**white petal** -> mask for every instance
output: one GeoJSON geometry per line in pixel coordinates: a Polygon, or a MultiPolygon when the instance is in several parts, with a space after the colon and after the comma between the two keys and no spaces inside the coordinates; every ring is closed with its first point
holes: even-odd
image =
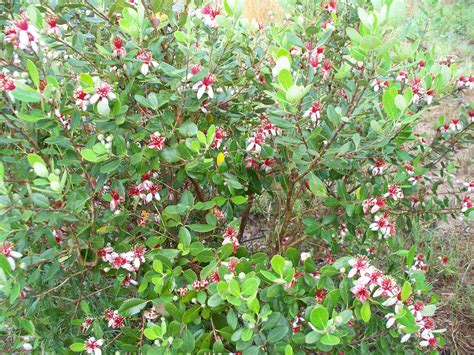
{"type": "Polygon", "coordinates": [[[14,259],[11,257],[7,257],[7,259],[9,263],[12,270],[15,270],[16,267],[14,259]]]}
{"type": "Polygon", "coordinates": [[[350,278],[351,278],[357,273],[357,269],[355,268],[353,268],[349,271],[348,276],[350,278]]]}
{"type": "Polygon", "coordinates": [[[28,45],[29,43],[29,37],[27,32],[22,30],[19,34],[19,40],[21,44],[28,45]]]}
{"type": "Polygon", "coordinates": [[[207,92],[210,99],[211,97],[211,100],[214,96],[214,94],[212,86],[209,86],[207,92]]]}
{"type": "Polygon", "coordinates": [[[144,75],[146,76],[148,74],[149,70],[149,66],[145,63],[141,66],[140,72],[144,75]]]}
{"type": "Polygon", "coordinates": [[[408,341],[411,336],[411,334],[405,334],[401,339],[401,343],[404,343],[408,341]]]}
{"type": "Polygon", "coordinates": [[[202,84],[202,82],[200,81],[196,83],[195,83],[192,88],[192,90],[198,90],[199,88],[202,84]]]}
{"type": "Polygon", "coordinates": [[[97,94],[94,94],[90,99],[90,103],[93,104],[95,104],[98,100],[101,97],[97,94]]]}
{"type": "Polygon", "coordinates": [[[378,288],[373,295],[373,297],[378,297],[382,294],[383,290],[382,288],[378,288]]]}
{"type": "Polygon", "coordinates": [[[21,258],[22,256],[22,254],[18,252],[14,251],[11,251],[10,253],[10,257],[11,256],[14,258],[21,258]]]}
{"type": "Polygon", "coordinates": [[[203,95],[205,91],[205,86],[203,85],[201,85],[198,90],[197,94],[197,98],[200,99],[203,95]]]}
{"type": "Polygon", "coordinates": [[[386,328],[388,328],[392,327],[395,322],[396,319],[393,317],[389,318],[389,319],[386,324],[386,328]]]}

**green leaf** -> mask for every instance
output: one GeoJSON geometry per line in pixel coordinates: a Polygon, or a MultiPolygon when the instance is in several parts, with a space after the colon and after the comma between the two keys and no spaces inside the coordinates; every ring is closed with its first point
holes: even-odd
{"type": "Polygon", "coordinates": [[[410,282],[409,281],[405,281],[402,288],[401,298],[402,302],[408,299],[410,296],[412,292],[412,287],[410,282]]]}
{"type": "Polygon", "coordinates": [[[39,102],[40,100],[40,96],[38,92],[32,88],[25,84],[20,83],[16,83],[16,89],[12,91],[12,93],[13,97],[14,97],[20,101],[28,103],[32,103],[39,102]]]}
{"type": "Polygon", "coordinates": [[[240,288],[238,282],[234,279],[236,278],[232,278],[229,283],[229,291],[233,296],[240,297],[241,291],[240,293],[240,288]]]}
{"type": "Polygon", "coordinates": [[[378,134],[382,134],[383,132],[383,131],[379,123],[375,120],[371,120],[370,125],[371,130],[378,134]]]}
{"type": "Polygon", "coordinates": [[[371,317],[371,313],[370,304],[369,302],[365,302],[362,307],[360,311],[361,316],[364,322],[368,323],[371,317]]]}
{"type": "Polygon", "coordinates": [[[382,44],[382,41],[378,38],[374,36],[368,35],[363,37],[360,44],[361,48],[367,51],[373,50],[382,44]]]}
{"type": "Polygon", "coordinates": [[[175,37],[178,42],[184,43],[186,44],[188,40],[187,41],[187,36],[184,32],[180,31],[176,31],[174,34],[175,37]]]}
{"type": "Polygon", "coordinates": [[[113,158],[113,159],[107,162],[103,165],[101,166],[100,171],[101,173],[106,174],[114,171],[120,166],[121,160],[117,158],[113,158]]]}
{"type": "Polygon", "coordinates": [[[272,259],[271,260],[271,265],[273,270],[281,275],[283,274],[285,262],[283,257],[279,255],[274,255],[272,259]]]}
{"type": "Polygon", "coordinates": [[[325,328],[328,322],[329,318],[329,314],[326,308],[320,305],[317,305],[312,311],[310,315],[310,320],[313,325],[319,328],[325,328]]]}
{"type": "Polygon", "coordinates": [[[188,122],[184,122],[180,127],[179,130],[181,134],[187,137],[191,137],[196,135],[198,131],[198,127],[197,126],[194,122],[190,121],[186,121],[188,122]]]}
{"type": "Polygon", "coordinates": [[[81,73],[80,76],[81,81],[87,85],[87,86],[92,87],[94,86],[94,82],[92,78],[89,74],[85,73],[81,73]]]}
{"type": "Polygon", "coordinates": [[[289,89],[293,84],[293,83],[290,71],[287,69],[283,69],[279,72],[278,77],[278,82],[285,90],[285,91],[289,89]]]}
{"type": "Polygon", "coordinates": [[[2,268],[5,272],[6,274],[11,275],[11,268],[9,263],[5,255],[0,253],[0,268],[2,268]]]}
{"type": "Polygon", "coordinates": [[[191,323],[193,321],[198,317],[199,313],[200,307],[196,306],[193,306],[193,307],[187,310],[186,311],[183,315],[182,322],[185,324],[191,323]]]}
{"type": "Polygon", "coordinates": [[[259,280],[255,278],[249,278],[244,281],[242,285],[242,292],[246,297],[252,296],[256,293],[259,285],[259,280]]]}
{"type": "Polygon", "coordinates": [[[188,229],[184,227],[180,227],[178,235],[178,240],[186,247],[190,245],[191,243],[191,235],[188,229]]]}
{"type": "Polygon", "coordinates": [[[368,14],[363,8],[359,7],[358,10],[358,14],[359,18],[363,24],[367,27],[371,28],[373,23],[373,17],[368,14]]]}
{"type": "Polygon", "coordinates": [[[253,330],[249,328],[245,328],[242,333],[241,336],[241,340],[245,342],[251,340],[253,336],[254,335],[253,330]]]}
{"type": "Polygon", "coordinates": [[[396,93],[394,96],[391,90],[385,90],[383,96],[383,106],[385,111],[388,115],[391,118],[395,118],[398,112],[397,108],[395,104],[395,99],[396,93]]]}
{"type": "Polygon", "coordinates": [[[19,112],[18,114],[17,114],[19,118],[25,121],[32,122],[36,122],[42,119],[47,118],[42,115],[43,114],[35,115],[31,115],[19,112]]]}
{"type": "Polygon", "coordinates": [[[134,299],[130,299],[126,301],[122,304],[118,310],[119,314],[123,316],[130,316],[138,313],[145,307],[148,302],[149,301],[141,299],[135,298],[134,299]]]}
{"type": "Polygon", "coordinates": [[[163,272],[163,263],[159,260],[158,259],[153,261],[153,270],[158,273],[162,274],[163,272]]]}
{"type": "Polygon", "coordinates": [[[320,342],[325,345],[331,346],[338,345],[340,342],[340,338],[334,335],[330,334],[326,334],[320,338],[320,342]]]}
{"type": "Polygon", "coordinates": [[[284,325],[278,325],[270,331],[267,337],[267,341],[271,344],[273,344],[279,341],[284,338],[287,334],[289,329],[288,330],[288,326],[284,325]]]}
{"type": "Polygon", "coordinates": [[[92,149],[86,148],[81,151],[81,156],[87,161],[91,162],[95,162],[99,161],[99,158],[95,152],[92,149]]]}
{"type": "Polygon", "coordinates": [[[231,308],[228,312],[226,317],[228,325],[234,330],[237,328],[238,320],[237,316],[233,310],[231,308]]]}
{"type": "Polygon", "coordinates": [[[215,134],[215,125],[211,125],[208,130],[207,133],[206,142],[207,146],[209,146],[214,142],[215,134]]]}
{"type": "Polygon", "coordinates": [[[1,181],[4,177],[4,166],[2,162],[0,162],[0,179],[1,181]]]}
{"type": "Polygon", "coordinates": [[[216,227],[217,226],[206,224],[192,224],[188,226],[191,230],[201,233],[204,233],[209,232],[215,229],[216,227]]]}
{"type": "Polygon", "coordinates": [[[81,352],[86,350],[86,348],[85,343],[81,342],[82,343],[77,342],[79,343],[74,343],[69,346],[70,350],[74,352],[81,352]]]}
{"type": "Polygon", "coordinates": [[[243,204],[247,202],[247,197],[243,196],[235,196],[231,198],[231,200],[234,204],[239,205],[243,204]]]}
{"type": "Polygon", "coordinates": [[[38,89],[39,87],[39,75],[38,70],[34,62],[29,59],[27,59],[26,63],[27,69],[33,82],[38,89]]]}
{"type": "Polygon", "coordinates": [[[39,155],[35,154],[28,154],[27,159],[29,163],[32,168],[34,167],[35,163],[40,163],[45,166],[46,166],[46,164],[42,158],[39,155]]]}
{"type": "Polygon", "coordinates": [[[174,147],[170,147],[162,150],[160,153],[161,158],[166,162],[171,163],[177,162],[181,160],[180,154],[179,154],[178,150],[174,147]]]}
{"type": "Polygon", "coordinates": [[[305,343],[310,344],[316,343],[320,338],[321,336],[318,332],[314,331],[312,331],[308,333],[305,338],[305,343]]]}
{"type": "Polygon", "coordinates": [[[102,99],[100,99],[97,104],[97,110],[99,114],[105,117],[108,117],[110,114],[110,109],[109,105],[108,100],[102,99]]]}
{"type": "Polygon", "coordinates": [[[145,337],[150,340],[154,340],[158,338],[160,336],[151,328],[146,328],[143,333],[144,333],[145,337]]]}
{"type": "Polygon", "coordinates": [[[317,197],[327,197],[327,192],[326,185],[312,172],[308,174],[309,188],[312,193],[317,197]]]}
{"type": "Polygon", "coordinates": [[[412,246],[408,252],[406,256],[407,258],[407,264],[408,268],[412,268],[411,267],[413,263],[416,251],[415,246],[412,246]]]}
{"type": "Polygon", "coordinates": [[[406,101],[403,95],[397,95],[394,101],[396,106],[400,111],[404,111],[407,107],[408,106],[406,101]]]}

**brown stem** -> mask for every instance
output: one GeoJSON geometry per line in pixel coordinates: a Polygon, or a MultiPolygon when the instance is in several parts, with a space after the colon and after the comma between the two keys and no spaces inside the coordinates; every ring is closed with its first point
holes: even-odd
{"type": "Polygon", "coordinates": [[[43,159],[43,160],[49,164],[49,160],[48,157],[42,154],[41,149],[35,141],[31,139],[29,134],[27,133],[5,114],[2,111],[1,114],[7,121],[9,123],[19,131],[28,142],[37,152],[43,159]]]}
{"type": "Polygon", "coordinates": [[[194,187],[199,201],[201,202],[205,202],[206,201],[206,197],[204,192],[199,183],[197,180],[189,176],[188,176],[194,187]]]}
{"type": "Polygon", "coordinates": [[[243,235],[250,213],[254,200],[254,194],[253,194],[248,197],[247,206],[245,210],[244,210],[242,214],[240,226],[238,236],[238,242],[242,241],[243,235]]]}

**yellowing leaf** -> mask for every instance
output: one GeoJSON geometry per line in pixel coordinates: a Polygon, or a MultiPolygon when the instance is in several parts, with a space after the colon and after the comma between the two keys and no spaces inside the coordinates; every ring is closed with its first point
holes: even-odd
{"type": "Polygon", "coordinates": [[[217,155],[216,163],[218,167],[224,163],[225,159],[225,155],[221,152],[217,155]]]}

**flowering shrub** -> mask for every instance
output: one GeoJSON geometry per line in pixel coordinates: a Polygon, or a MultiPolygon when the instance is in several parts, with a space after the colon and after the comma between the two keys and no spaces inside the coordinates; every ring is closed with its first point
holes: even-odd
{"type": "Polygon", "coordinates": [[[420,131],[424,113],[446,96],[472,89],[474,78],[463,72],[448,58],[437,58],[422,46],[422,34],[415,33],[404,23],[403,0],[340,2],[287,1],[288,19],[281,24],[253,24],[241,18],[242,0],[225,0],[222,7],[196,0],[176,3],[150,0],[39,4],[2,3],[3,28],[0,77],[2,142],[0,172],[0,250],[1,346],[6,351],[72,351],[98,354],[113,351],[156,353],[278,353],[333,352],[364,353],[386,348],[395,353],[433,351],[445,342],[433,320],[437,301],[425,273],[430,264],[410,241],[410,229],[421,220],[433,220],[444,214],[472,219],[472,181],[458,187],[451,180],[456,167],[450,160],[453,152],[472,141],[473,111],[464,110],[455,117],[439,117],[432,130],[420,131]],[[260,199],[269,200],[273,222],[264,242],[266,254],[247,250],[243,235],[253,204],[260,199]]]}

